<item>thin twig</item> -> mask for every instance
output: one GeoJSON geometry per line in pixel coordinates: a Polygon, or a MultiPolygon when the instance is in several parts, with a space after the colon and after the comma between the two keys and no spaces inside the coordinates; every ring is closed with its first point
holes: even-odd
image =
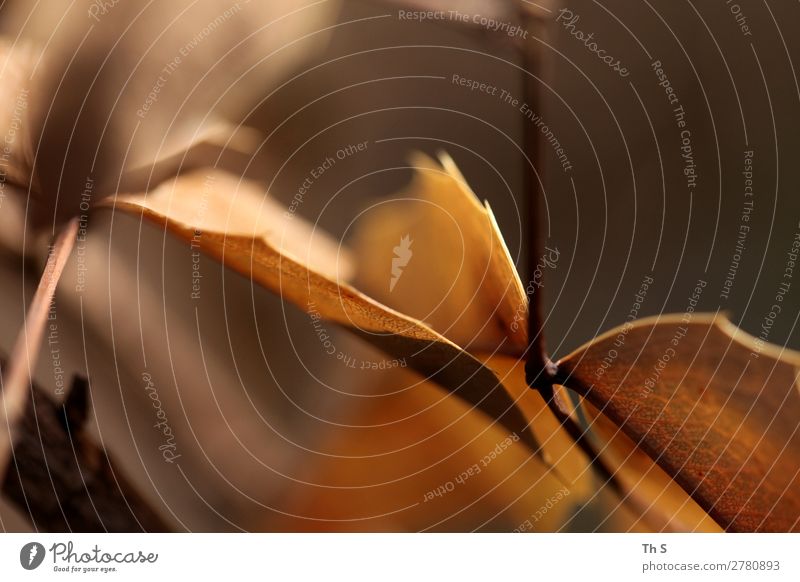
{"type": "MultiPolygon", "coordinates": [[[[539,211],[541,191],[540,185],[542,169],[536,167],[540,154],[539,134],[534,125],[523,120],[523,149],[525,156],[523,163],[523,197],[526,210],[527,236],[527,277],[532,277],[536,270],[542,246],[539,211]]],[[[539,384],[547,385],[549,380],[555,373],[555,369],[546,352],[544,336],[541,297],[541,290],[532,285],[526,285],[528,297],[528,343],[526,363],[526,376],[529,386],[533,387],[539,384]]],[[[535,111],[539,108],[540,102],[537,78],[532,75],[541,67],[538,49],[531,41],[520,44],[520,57],[523,70],[521,75],[524,102],[535,111]]],[[[540,21],[527,9],[523,3],[519,3],[519,20],[527,30],[539,25],[540,21]]]]}
{"type": "Polygon", "coordinates": [[[2,391],[2,407],[0,411],[0,475],[5,474],[11,451],[15,426],[24,413],[31,382],[31,372],[34,367],[40,351],[48,316],[50,305],[53,300],[58,282],[74,245],[78,228],[78,219],[72,219],[63,229],[52,246],[39,284],[26,314],[23,328],[18,337],[11,355],[7,371],[0,380],[2,391]]]}

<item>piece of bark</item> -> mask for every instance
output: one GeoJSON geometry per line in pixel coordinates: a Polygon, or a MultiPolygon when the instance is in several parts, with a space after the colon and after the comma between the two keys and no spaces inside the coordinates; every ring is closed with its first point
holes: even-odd
{"type": "Polygon", "coordinates": [[[96,445],[84,427],[89,411],[88,381],[77,376],[64,403],[58,404],[37,387],[31,385],[31,394],[24,415],[17,426],[11,463],[2,483],[2,492],[31,522],[37,531],[59,532],[167,532],[170,527],[124,477],[103,448],[96,445]]]}

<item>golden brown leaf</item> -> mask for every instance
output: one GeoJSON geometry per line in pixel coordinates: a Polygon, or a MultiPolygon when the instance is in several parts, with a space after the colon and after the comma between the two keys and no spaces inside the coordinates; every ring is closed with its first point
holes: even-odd
{"type": "Polygon", "coordinates": [[[494,531],[554,531],[561,526],[581,499],[573,488],[567,488],[545,464],[531,455],[527,447],[509,440],[509,432],[497,425],[490,425],[485,418],[471,413],[465,403],[453,398],[442,398],[440,389],[430,382],[421,383],[404,370],[393,370],[373,379],[390,388],[390,394],[376,398],[363,399],[354,409],[353,426],[336,428],[327,454],[309,471],[308,484],[299,485],[289,497],[286,513],[293,515],[281,521],[279,529],[306,531],[460,531],[476,529],[494,531]]]}
{"type": "Polygon", "coordinates": [[[125,192],[146,191],[168,179],[204,168],[216,168],[240,175],[245,174],[254,155],[261,143],[262,137],[256,130],[245,126],[235,127],[223,122],[218,122],[205,129],[197,132],[184,143],[176,144],[162,152],[154,159],[141,160],[122,175],[119,184],[114,183],[114,189],[125,192]]]}
{"type": "Polygon", "coordinates": [[[600,442],[597,447],[608,466],[613,468],[614,475],[624,494],[623,502],[638,515],[638,519],[648,531],[667,531],[720,532],[720,527],[684,490],[618,427],[584,399],[582,405],[589,422],[591,432],[600,442]]]}
{"type": "Polygon", "coordinates": [[[0,38],[0,133],[3,141],[2,176],[0,183],[0,194],[3,194],[7,183],[27,192],[32,177],[33,147],[30,137],[31,94],[32,84],[31,77],[41,57],[40,52],[27,42],[13,43],[12,39],[0,38]]]}
{"type": "Polygon", "coordinates": [[[800,528],[800,394],[797,383],[800,354],[766,344],[742,332],[723,317],[693,315],[652,318],[639,321],[628,330],[623,343],[616,340],[620,328],[604,334],[558,362],[564,383],[581,394],[616,424],[692,496],[724,529],[734,531],[794,531],[800,528]]]}
{"type": "Polygon", "coordinates": [[[335,322],[433,380],[503,424],[536,451],[538,447],[526,421],[493,373],[474,357],[421,322],[384,306],[341,281],[334,273],[326,275],[323,269],[337,263],[320,259],[314,244],[319,244],[320,232],[311,230],[313,236],[309,241],[298,242],[295,222],[302,220],[295,216],[278,226],[273,212],[250,214],[254,203],[265,195],[257,185],[218,170],[202,173],[191,173],[161,184],[156,190],[145,195],[121,196],[106,200],[105,204],[163,225],[185,241],[260,285],[278,294],[312,316],[335,322]],[[251,200],[246,204],[240,204],[239,199],[251,200]]]}
{"type": "Polygon", "coordinates": [[[470,350],[493,351],[498,348],[505,353],[521,353],[527,346],[527,300],[524,289],[490,208],[480,203],[451,158],[441,153],[439,163],[418,152],[410,162],[415,170],[413,181],[406,190],[368,209],[359,223],[353,245],[358,264],[357,285],[372,296],[397,310],[422,320],[445,336],[470,350]],[[409,241],[412,254],[400,271],[393,271],[396,248],[404,240],[409,241]]]}
{"type": "Polygon", "coordinates": [[[477,355],[481,360],[496,373],[511,397],[530,423],[540,443],[545,457],[551,466],[557,470],[559,476],[567,481],[565,485],[579,498],[590,494],[592,483],[592,472],[587,458],[572,438],[557,420],[538,391],[530,389],[525,378],[524,361],[503,355],[485,356],[477,355]]]}

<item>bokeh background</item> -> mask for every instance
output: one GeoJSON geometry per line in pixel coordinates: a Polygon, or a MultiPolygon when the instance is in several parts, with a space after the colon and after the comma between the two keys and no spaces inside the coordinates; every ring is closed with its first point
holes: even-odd
{"type": "MultiPolygon", "coordinates": [[[[311,171],[348,144],[368,144],[324,173],[303,197],[298,213],[346,243],[353,234],[356,217],[410,181],[409,152],[449,152],[478,196],[489,201],[524,282],[531,228],[561,255],[542,288],[547,344],[557,358],[625,320],[644,277],[654,277],[640,315],[683,312],[698,280],[707,282],[697,310],[726,311],[734,322],[756,336],[772,305],[800,224],[797,60],[800,7],[794,2],[725,2],[584,0],[528,3],[527,39],[537,56],[537,92],[529,105],[545,122],[571,162],[567,172],[546,140],[535,167],[543,183],[540,224],[526,216],[520,147],[527,119],[506,100],[452,83],[454,75],[497,87],[521,102],[526,98],[515,39],[479,26],[405,20],[394,2],[365,1],[181,2],[5,2],[0,10],[0,31],[13,46],[32,45],[41,51],[30,96],[31,132],[40,148],[41,193],[28,208],[7,189],[0,212],[3,229],[0,348],[9,353],[42,264],[39,240],[76,207],[88,176],[112,193],[123,168],[158,157],[217,120],[254,127],[265,137],[246,173],[287,206],[311,171]],[[687,189],[676,118],[651,64],[660,60],[686,115],[697,173],[696,188],[687,189]],[[730,295],[721,296],[736,250],[744,203],[744,159],[753,150],[753,209],[730,295]],[[569,32],[582,29],[630,71],[622,78],[569,32]],[[160,76],[164,86],[143,116],[138,114],[160,76]],[[580,17],[567,29],[562,7],[580,17]],[[177,54],[182,62],[165,74],[177,54]]],[[[119,459],[127,475],[179,530],[514,530],[562,488],[516,448],[478,479],[434,505],[421,503],[425,493],[451,479],[492,449],[500,433],[409,371],[356,371],[327,356],[305,314],[204,257],[200,299],[192,300],[192,249],[149,224],[106,211],[91,213],[83,274],[73,259],[57,295],[60,348],[70,371],[91,378],[95,436],[119,459]],[[151,374],[176,435],[181,463],[164,463],[142,374],[151,374]]],[[[580,531],[646,529],[650,526],[608,491],[566,496],[534,529],[580,531]]],[[[799,349],[800,289],[791,288],[768,341],[799,349]]],[[[329,325],[327,329],[339,348],[361,361],[383,360],[373,349],[329,325]]],[[[480,3],[429,2],[441,9],[516,19],[516,11],[480,3]]],[[[19,510],[2,501],[0,515],[5,530],[32,529],[19,510]]],[[[52,362],[45,348],[35,379],[55,392],[52,362]]]]}

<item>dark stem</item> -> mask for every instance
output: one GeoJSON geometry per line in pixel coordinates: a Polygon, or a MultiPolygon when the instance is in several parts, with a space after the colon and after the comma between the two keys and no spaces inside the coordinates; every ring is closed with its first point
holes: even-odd
{"type": "MultiPolygon", "coordinates": [[[[527,227],[526,233],[527,267],[526,273],[529,280],[534,276],[542,250],[539,210],[541,193],[541,168],[537,169],[536,165],[539,161],[540,151],[539,133],[533,124],[523,118],[523,150],[525,154],[523,161],[523,202],[527,227]]],[[[529,386],[547,385],[556,371],[547,354],[544,337],[541,296],[541,290],[532,285],[528,284],[526,288],[529,309],[528,318],[528,347],[526,351],[526,379],[529,386]]],[[[541,61],[538,47],[531,41],[520,43],[522,89],[524,102],[533,110],[539,110],[541,104],[538,80],[532,75],[541,69],[541,61]]],[[[519,14],[522,25],[529,31],[541,25],[540,21],[536,18],[520,3],[519,14]]]]}
{"type": "MultiPolygon", "coordinates": [[[[618,494],[623,491],[620,483],[590,438],[590,434],[560,400],[554,385],[569,386],[569,378],[563,378],[556,364],[548,356],[545,344],[541,295],[541,288],[527,284],[526,289],[529,304],[527,357],[525,368],[527,385],[539,391],[551,411],[571,437],[588,458],[600,478],[618,494]]],[[[537,171],[536,163],[540,162],[541,144],[539,135],[533,123],[523,119],[523,150],[526,157],[523,161],[523,189],[527,223],[527,276],[531,279],[536,271],[543,247],[540,225],[540,199],[543,194],[543,168],[541,164],[537,171]]],[[[533,75],[541,70],[542,64],[539,52],[533,41],[520,43],[523,99],[533,111],[539,110],[541,106],[539,83],[533,75]]],[[[519,3],[520,22],[529,31],[541,24],[525,7],[525,3],[519,3]]]]}
{"type": "Polygon", "coordinates": [[[591,435],[589,430],[581,425],[572,411],[567,408],[554,388],[555,383],[566,387],[570,380],[559,378],[557,374],[547,385],[541,385],[537,388],[551,411],[577,445],[588,458],[591,465],[604,485],[608,485],[617,495],[622,496],[624,492],[622,485],[616,477],[614,472],[603,458],[595,443],[591,439],[591,435]]]}
{"type": "Polygon", "coordinates": [[[89,414],[89,387],[86,379],[76,378],[63,404],[58,403],[33,384],[31,374],[41,347],[57,285],[75,242],[79,222],[74,218],[60,232],[48,255],[44,271],[26,313],[25,321],[8,363],[0,361],[0,482],[2,493],[28,517],[36,530],[59,532],[101,532],[168,531],[169,527],[114,467],[106,451],[94,443],[84,426],[89,414]]]}

